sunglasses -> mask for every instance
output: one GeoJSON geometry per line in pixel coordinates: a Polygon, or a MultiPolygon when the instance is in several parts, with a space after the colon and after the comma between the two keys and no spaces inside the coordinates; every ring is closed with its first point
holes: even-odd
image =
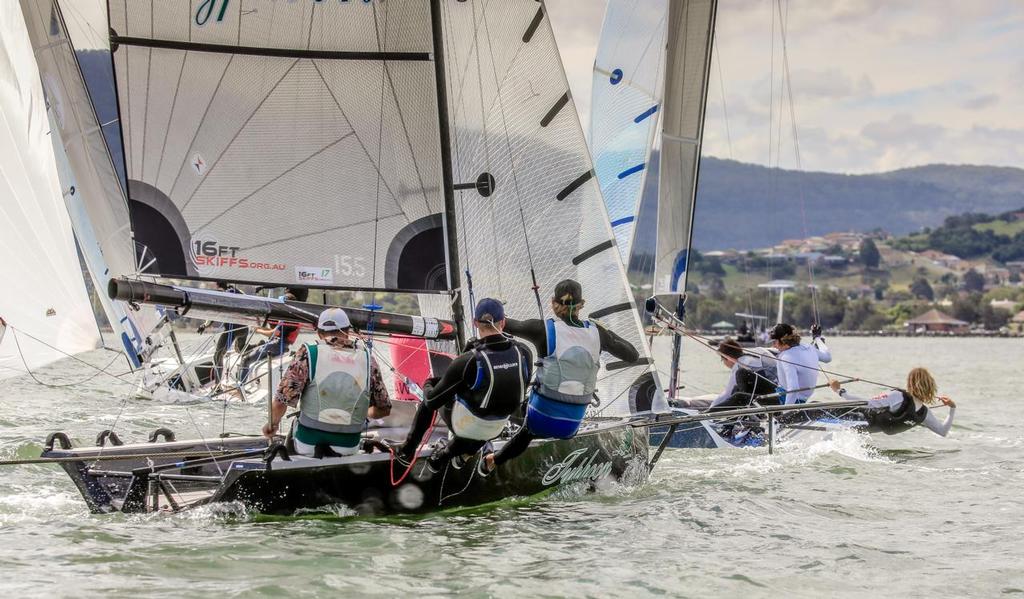
{"type": "Polygon", "coordinates": [[[578,300],[571,299],[567,300],[557,299],[552,300],[558,304],[566,307],[573,306],[581,306],[585,304],[585,300],[578,300]]]}

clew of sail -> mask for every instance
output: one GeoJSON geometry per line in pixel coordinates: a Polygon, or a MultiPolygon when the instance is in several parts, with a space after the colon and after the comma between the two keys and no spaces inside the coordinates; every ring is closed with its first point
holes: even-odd
{"type": "MultiPolygon", "coordinates": [[[[55,1],[22,0],[21,4],[47,101],[47,109],[64,198],[79,247],[96,289],[105,290],[110,279],[136,275],[136,254],[131,234],[127,205],[98,120],[83,78],[58,5],[55,1]]],[[[159,323],[159,316],[153,308],[133,309],[123,303],[114,301],[99,293],[102,306],[132,365],[138,368],[150,349],[145,341],[147,334],[159,323]]]]}
{"type": "Polygon", "coordinates": [[[72,230],[64,204],[46,113],[46,107],[32,48],[18,3],[0,3],[0,199],[0,253],[5,257],[0,262],[0,356],[0,379],[24,372],[25,365],[32,369],[72,354],[96,348],[99,342],[99,334],[85,288],[72,230]],[[7,325],[31,335],[36,341],[23,337],[16,343],[17,330],[4,335],[7,325]]]}
{"type": "Polygon", "coordinates": [[[657,239],[654,270],[654,291],[658,294],[685,292],[687,262],[690,249],[697,182],[717,0],[672,0],[669,5],[665,93],[661,118],[661,143],[659,167],[659,197],[657,223],[657,239]]]}
{"type": "Polygon", "coordinates": [[[422,0],[390,0],[386,2],[232,2],[228,0],[163,0],[159,2],[110,2],[111,44],[121,116],[130,209],[135,236],[156,258],[152,271],[165,276],[334,288],[447,290],[438,130],[429,5],[422,0]]]}
{"type": "Polygon", "coordinates": [[[559,279],[574,278],[583,285],[589,315],[634,344],[643,359],[641,364],[606,363],[599,376],[600,414],[622,415],[650,409],[665,410],[664,399],[651,376],[650,360],[587,147],[543,4],[532,0],[506,0],[499,2],[445,0],[442,5],[448,99],[452,125],[452,157],[455,186],[493,179],[493,189],[486,185],[456,191],[459,261],[467,276],[463,278],[463,301],[489,296],[502,299],[511,318],[537,317],[539,298],[544,317],[551,316],[547,300],[559,279]],[[653,397],[637,397],[637,382],[649,380],[653,397]]]}
{"type": "Polygon", "coordinates": [[[666,22],[669,0],[654,0],[638,3],[633,0],[609,0],[606,11],[594,66],[591,104],[590,141],[597,177],[622,259],[628,265],[641,195],[650,171],[650,155],[657,131],[664,79],[666,22]]]}

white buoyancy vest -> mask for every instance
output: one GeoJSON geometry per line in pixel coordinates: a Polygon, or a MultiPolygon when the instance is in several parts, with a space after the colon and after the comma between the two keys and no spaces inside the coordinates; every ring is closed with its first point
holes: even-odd
{"type": "Polygon", "coordinates": [[[337,349],[325,345],[307,344],[309,359],[309,380],[300,400],[299,423],[308,428],[327,432],[344,433],[362,432],[369,407],[370,395],[369,374],[370,370],[369,355],[365,348],[337,349]]]}
{"type": "Polygon", "coordinates": [[[452,431],[456,437],[474,440],[487,441],[494,439],[500,435],[509,419],[509,416],[493,417],[487,417],[474,414],[465,402],[457,397],[452,407],[451,418],[452,431]]]}
{"type": "Polygon", "coordinates": [[[584,327],[573,327],[560,320],[548,319],[546,335],[548,355],[542,358],[537,373],[536,381],[539,393],[548,398],[572,404],[587,404],[591,402],[596,388],[600,355],[600,334],[597,326],[588,321],[584,321],[584,327]]]}

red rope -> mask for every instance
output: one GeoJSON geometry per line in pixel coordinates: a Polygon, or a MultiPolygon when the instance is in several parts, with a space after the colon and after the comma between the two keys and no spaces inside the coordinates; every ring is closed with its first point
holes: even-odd
{"type": "Polygon", "coordinates": [[[411,462],[405,471],[397,481],[395,479],[394,465],[395,461],[395,450],[389,446],[390,460],[389,464],[390,468],[390,478],[392,486],[395,487],[402,483],[412,470],[418,458],[419,453],[428,441],[429,441],[437,419],[437,413],[435,410],[430,424],[424,437],[421,441],[419,446],[414,454],[411,462]]]}

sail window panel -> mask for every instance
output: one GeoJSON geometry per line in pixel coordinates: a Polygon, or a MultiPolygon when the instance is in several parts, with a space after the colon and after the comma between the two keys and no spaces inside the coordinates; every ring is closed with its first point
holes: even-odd
{"type": "MultiPolygon", "coordinates": [[[[158,54],[168,56],[179,54],[184,56],[181,72],[162,71],[161,79],[173,83],[176,88],[173,94],[173,112],[164,129],[156,128],[150,132],[151,137],[163,140],[159,148],[150,148],[151,153],[158,155],[158,171],[147,170],[145,181],[164,191],[171,190],[183,172],[193,167],[192,163],[197,156],[206,162],[207,156],[190,151],[211,105],[227,68],[237,58],[224,54],[170,50],[153,50],[158,54]]],[[[125,54],[141,50],[126,46],[120,48],[115,54],[115,71],[120,75],[125,54]]],[[[129,92],[119,81],[118,93],[122,98],[129,92]]],[[[122,126],[124,130],[132,124],[122,118],[122,126]]],[[[158,127],[161,122],[155,121],[152,126],[158,127]]]]}
{"type": "Polygon", "coordinates": [[[178,92],[178,79],[176,75],[183,73],[186,53],[179,51],[150,51],[149,72],[169,74],[171,76],[149,77],[146,92],[145,123],[141,148],[141,169],[138,179],[144,181],[158,181],[171,119],[178,92]]]}

